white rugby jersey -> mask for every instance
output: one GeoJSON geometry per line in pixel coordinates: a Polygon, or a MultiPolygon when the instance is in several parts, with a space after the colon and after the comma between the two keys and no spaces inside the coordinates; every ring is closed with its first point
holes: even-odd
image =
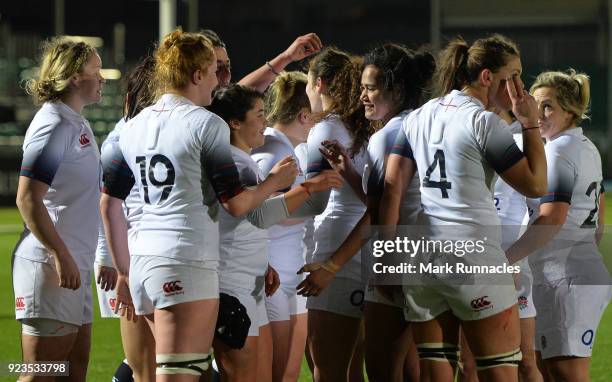
{"type": "MultiPolygon", "coordinates": [[[[92,269],[94,260],[100,219],[99,208],[101,177],[100,155],[94,136],[87,120],[62,102],[46,102],[36,114],[26,133],[23,145],[23,158],[20,175],[46,183],[50,187],[42,199],[56,230],[66,245],[76,264],[82,270],[92,269]]],[[[30,260],[49,263],[53,261],[45,248],[33,234],[26,229],[25,236],[17,248],[15,255],[30,260]]]]}
{"type": "Polygon", "coordinates": [[[181,96],[166,93],[152,106],[148,107],[128,122],[120,135],[119,150],[115,150],[112,159],[105,168],[105,192],[112,196],[125,199],[134,184],[138,187],[143,211],[131,254],[142,256],[148,255],[191,260],[217,260],[218,250],[209,248],[211,241],[205,234],[211,221],[207,216],[209,206],[214,205],[216,196],[222,202],[232,198],[243,190],[232,158],[229,141],[229,128],[221,118],[181,96]]]}
{"type": "Polygon", "coordinates": [[[462,224],[489,226],[499,225],[499,219],[493,203],[493,187],[496,179],[495,172],[502,173],[523,158],[523,154],[517,146],[505,121],[494,113],[485,110],[483,105],[480,101],[454,89],[449,95],[431,100],[408,116],[404,121],[401,132],[393,149],[393,153],[412,158],[416,163],[419,176],[421,180],[421,197],[425,215],[432,225],[445,224],[462,224]]]}
{"type": "MultiPolygon", "coordinates": [[[[363,174],[364,192],[368,195],[377,195],[382,196],[384,185],[386,163],[388,156],[391,152],[399,131],[401,130],[402,122],[408,115],[411,111],[407,110],[402,112],[388,121],[383,128],[372,135],[369,141],[367,149],[369,159],[363,174]]],[[[420,186],[419,176],[415,174],[414,178],[407,188],[402,200],[402,205],[400,213],[400,223],[405,225],[416,224],[418,215],[421,211],[420,186]]]]}
{"type": "MultiPolygon", "coordinates": [[[[232,285],[243,288],[251,288],[255,282],[255,278],[264,276],[268,266],[267,247],[268,237],[267,230],[258,228],[250,223],[245,216],[233,217],[222,208],[219,213],[219,266],[218,270],[221,284],[232,285]]],[[[257,165],[249,155],[235,146],[231,146],[231,153],[239,173],[241,184],[245,187],[256,186],[264,179],[257,165]]]]}
{"type": "Polygon", "coordinates": [[[602,282],[600,278],[608,279],[607,272],[595,242],[595,232],[598,225],[599,195],[604,192],[602,171],[600,154],[595,146],[583,133],[582,128],[576,127],[564,131],[546,143],[545,148],[547,162],[548,186],[547,193],[539,199],[527,199],[531,224],[538,218],[540,204],[552,202],[565,202],[570,204],[566,221],[561,230],[546,247],[529,256],[529,260],[534,276],[534,282],[538,282],[576,276],[584,276],[594,280],[593,284],[602,282]]]}
{"type": "MultiPolygon", "coordinates": [[[[123,204],[123,208],[126,218],[128,230],[128,238],[130,242],[135,237],[135,233],[138,222],[142,214],[142,204],[138,188],[133,186],[123,204]]],[[[104,162],[113,160],[113,154],[118,148],[113,146],[118,146],[121,132],[125,126],[126,122],[122,117],[117,123],[114,128],[109,134],[101,146],[101,156],[103,167],[107,167],[111,164],[104,162]]],[[[112,260],[107,243],[102,222],[101,221],[96,252],[96,263],[102,265],[112,267],[113,265],[112,260]]]]}
{"type": "MultiPolygon", "coordinates": [[[[296,280],[296,272],[304,265],[302,237],[305,223],[286,226],[279,224],[268,228],[268,256],[270,264],[279,274],[282,283],[296,280]]],[[[305,180],[304,174],[297,157],[292,142],[280,131],[269,127],[264,132],[265,140],[262,146],[253,150],[250,157],[256,162],[263,176],[266,177],[277,162],[289,155],[293,156],[298,164],[298,173],[291,188],[298,186],[305,180]]]]}
{"type": "MultiPolygon", "coordinates": [[[[521,228],[527,212],[526,197],[507,184],[500,176],[495,183],[494,194],[494,202],[502,227],[502,248],[505,250],[520,237],[521,232],[521,228]]],[[[510,125],[510,130],[518,147],[522,150],[522,127],[520,122],[516,121],[510,125]]]]}
{"type": "Polygon", "coordinates": [[[403,122],[402,131],[399,135],[392,153],[414,159],[421,182],[421,199],[425,220],[428,226],[458,225],[457,228],[439,228],[432,232],[432,238],[462,240],[467,238],[484,241],[485,251],[481,256],[464,256],[463,261],[494,265],[506,259],[501,247],[501,236],[500,221],[493,202],[493,188],[496,178],[496,172],[501,173],[516,164],[524,155],[517,146],[507,125],[499,116],[486,110],[480,101],[454,89],[449,95],[431,100],[408,116],[403,122]]]}
{"type": "MultiPolygon", "coordinates": [[[[341,188],[331,190],[326,208],[323,213],[315,217],[314,228],[314,235],[315,247],[313,255],[313,261],[325,261],[343,242],[363,215],[366,207],[354,192],[345,180],[341,188]]],[[[320,151],[322,141],[329,140],[336,140],[348,149],[352,146],[353,140],[349,131],[338,117],[333,115],[314,125],[307,140],[308,156],[307,178],[315,176],[323,170],[330,167],[320,151]]],[[[360,251],[338,272],[338,276],[361,281],[362,277],[360,251]]],[[[353,166],[358,174],[362,174],[367,161],[367,151],[365,147],[352,158],[353,166]]]]}
{"type": "MultiPolygon", "coordinates": [[[[303,234],[302,238],[303,250],[303,259],[305,263],[309,263],[313,262],[314,242],[314,218],[311,217],[306,219],[304,226],[303,234]]],[[[308,162],[308,150],[307,143],[303,143],[295,147],[295,154],[298,161],[299,166],[303,174],[306,174],[307,170],[308,162]]]]}

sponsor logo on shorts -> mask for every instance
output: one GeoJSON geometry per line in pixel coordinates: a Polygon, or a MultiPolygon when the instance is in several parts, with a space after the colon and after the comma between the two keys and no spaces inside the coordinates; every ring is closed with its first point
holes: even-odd
{"type": "Polygon", "coordinates": [[[543,336],[545,335],[541,336],[541,345],[542,349],[545,349],[547,346],[547,341],[545,336],[543,336]]]}
{"type": "Polygon", "coordinates": [[[181,283],[180,279],[175,281],[167,282],[163,284],[162,288],[166,296],[170,296],[174,295],[183,294],[183,287],[179,284],[181,283]]]}
{"type": "Polygon", "coordinates": [[[521,310],[521,311],[528,308],[528,299],[524,296],[519,296],[518,300],[519,310],[521,310]]]}
{"type": "Polygon", "coordinates": [[[15,308],[17,311],[24,310],[25,310],[25,301],[24,297],[16,297],[15,304],[15,308]]]}
{"type": "Polygon", "coordinates": [[[108,302],[111,309],[114,310],[116,305],[116,298],[109,298],[108,302]]]}
{"type": "Polygon", "coordinates": [[[90,140],[86,133],[84,133],[80,135],[79,142],[82,148],[90,145],[90,140]]]}
{"type": "Polygon", "coordinates": [[[587,346],[592,347],[594,336],[594,331],[590,329],[584,332],[581,339],[583,344],[587,346]]]}
{"type": "Polygon", "coordinates": [[[493,304],[488,300],[488,296],[482,296],[471,301],[470,304],[473,310],[477,312],[480,311],[494,307],[493,306],[493,304]]]}

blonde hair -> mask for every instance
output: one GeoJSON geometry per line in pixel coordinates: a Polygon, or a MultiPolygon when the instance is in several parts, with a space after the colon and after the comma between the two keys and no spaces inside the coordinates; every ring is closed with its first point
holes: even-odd
{"type": "Polygon", "coordinates": [[[306,74],[296,71],[290,72],[281,72],[272,83],[267,90],[265,94],[264,105],[266,120],[272,125],[278,123],[287,124],[295,120],[301,111],[305,109],[310,110],[310,103],[306,91],[306,87],[308,79],[306,74]]]}
{"type": "Polygon", "coordinates": [[[57,101],[70,91],[70,79],[76,74],[82,72],[83,67],[89,59],[97,51],[92,46],[84,42],[77,42],[64,38],[54,38],[43,43],[41,63],[38,79],[31,79],[26,82],[26,92],[34,97],[38,103],[57,101]]]}
{"type": "Polygon", "coordinates": [[[545,87],[554,89],[557,100],[562,109],[574,115],[572,123],[577,124],[583,120],[591,118],[588,115],[590,100],[590,81],[588,76],[583,73],[577,73],[574,69],[570,69],[565,72],[555,71],[544,72],[538,75],[530,90],[531,95],[536,89],[545,87]]]}
{"type": "Polygon", "coordinates": [[[182,89],[188,84],[193,73],[198,70],[211,64],[215,58],[212,44],[209,39],[201,34],[184,32],[180,27],[164,36],[163,40],[155,53],[155,79],[159,87],[159,91],[166,91],[170,89],[182,89]]]}

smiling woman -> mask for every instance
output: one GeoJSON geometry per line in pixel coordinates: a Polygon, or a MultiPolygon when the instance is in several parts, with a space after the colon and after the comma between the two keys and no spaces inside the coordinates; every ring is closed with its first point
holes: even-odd
{"type": "MultiPolygon", "coordinates": [[[[20,302],[15,309],[16,318],[22,323],[22,347],[23,361],[29,363],[41,360],[66,360],[70,362],[71,376],[76,380],[85,380],[89,356],[92,316],[91,273],[95,254],[101,177],[100,155],[88,122],[80,114],[84,106],[100,101],[104,78],[100,75],[101,61],[94,48],[83,42],[56,39],[45,43],[39,79],[28,81],[27,89],[42,105],[27,130],[23,147],[24,151],[17,194],[17,204],[26,227],[14,253],[13,266],[13,286],[16,298],[20,302]]],[[[31,380],[32,376],[23,376],[22,381],[31,380]]]]}

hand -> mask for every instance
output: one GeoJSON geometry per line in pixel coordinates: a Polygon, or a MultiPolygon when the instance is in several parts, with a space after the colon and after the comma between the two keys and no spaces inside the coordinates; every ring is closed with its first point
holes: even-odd
{"type": "Polygon", "coordinates": [[[293,183],[297,174],[297,164],[293,156],[289,155],[284,158],[275,164],[271,170],[269,174],[277,185],[276,188],[278,190],[289,188],[293,183]]]}
{"type": "Polygon", "coordinates": [[[345,147],[336,140],[327,140],[320,143],[324,147],[318,149],[321,153],[330,164],[332,168],[338,170],[341,174],[345,174],[350,171],[354,171],[350,158],[347,152],[345,147]]]}
{"type": "Polygon", "coordinates": [[[305,271],[311,273],[296,287],[298,295],[302,295],[306,297],[313,296],[318,296],[331,282],[335,278],[335,273],[329,271],[319,266],[316,270],[311,267],[319,264],[317,263],[312,264],[308,264],[301,268],[298,273],[301,273],[305,271]]]}
{"type": "Polygon", "coordinates": [[[328,190],[332,188],[341,188],[343,184],[343,178],[337,171],[333,170],[325,170],[320,173],[314,177],[302,183],[303,186],[307,188],[308,192],[313,193],[320,192],[328,190]]]}
{"type": "Polygon", "coordinates": [[[54,253],[53,256],[55,260],[55,266],[56,270],[59,280],[59,286],[67,289],[76,290],[80,287],[81,279],[80,272],[70,253],[68,251],[61,253],[54,253]]]}
{"type": "Polygon", "coordinates": [[[538,107],[535,100],[523,87],[517,74],[510,79],[505,80],[508,93],[512,102],[512,109],[515,116],[524,127],[533,127],[538,126],[538,107]]]}
{"type": "Polygon", "coordinates": [[[102,290],[106,291],[112,290],[115,288],[117,280],[117,272],[114,267],[100,266],[98,271],[97,282],[102,290]]]}
{"type": "Polygon", "coordinates": [[[280,285],[280,280],[279,275],[275,269],[269,265],[265,277],[265,292],[267,297],[272,296],[276,292],[280,285]]]}
{"type": "Polygon", "coordinates": [[[119,314],[121,316],[126,317],[128,321],[137,322],[138,316],[136,315],[129,288],[129,277],[120,275],[117,277],[116,288],[116,293],[117,297],[115,306],[114,310],[115,314],[119,314]]]}
{"type": "Polygon", "coordinates": [[[310,33],[299,37],[287,48],[283,54],[290,62],[295,62],[303,59],[321,50],[323,45],[319,37],[314,33],[310,33]]]}

